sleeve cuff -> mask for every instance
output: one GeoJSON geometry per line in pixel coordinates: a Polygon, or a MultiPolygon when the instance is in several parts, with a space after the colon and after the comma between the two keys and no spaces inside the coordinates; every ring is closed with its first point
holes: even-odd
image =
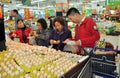
{"type": "Polygon", "coordinates": [[[80,40],[79,39],[80,43],[80,47],[82,45],[82,41],[80,40]]]}

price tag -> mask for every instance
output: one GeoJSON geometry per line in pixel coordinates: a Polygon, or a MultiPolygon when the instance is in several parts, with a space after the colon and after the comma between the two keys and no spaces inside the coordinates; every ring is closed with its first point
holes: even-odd
{"type": "Polygon", "coordinates": [[[96,43],[96,47],[103,48],[105,48],[105,42],[103,41],[97,41],[96,43]]]}

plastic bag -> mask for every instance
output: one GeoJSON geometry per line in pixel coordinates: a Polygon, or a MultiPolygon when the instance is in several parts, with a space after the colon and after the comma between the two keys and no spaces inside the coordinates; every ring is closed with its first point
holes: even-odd
{"type": "Polygon", "coordinates": [[[29,44],[31,45],[35,45],[36,43],[35,38],[36,37],[32,36],[27,37],[29,38],[29,44]]]}
{"type": "Polygon", "coordinates": [[[64,47],[63,51],[68,51],[76,54],[79,50],[77,45],[76,45],[75,41],[68,41],[66,45],[64,47]]]}

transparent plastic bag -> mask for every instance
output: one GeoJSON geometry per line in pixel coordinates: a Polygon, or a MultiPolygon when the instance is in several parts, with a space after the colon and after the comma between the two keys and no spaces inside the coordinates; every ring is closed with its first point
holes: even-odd
{"type": "Polygon", "coordinates": [[[35,38],[36,37],[32,36],[27,37],[29,38],[29,44],[31,45],[35,45],[36,43],[35,38]]]}
{"type": "Polygon", "coordinates": [[[69,43],[68,41],[66,45],[65,45],[63,50],[66,51],[68,51],[76,54],[79,50],[77,45],[76,45],[75,41],[69,41],[69,43]]]}

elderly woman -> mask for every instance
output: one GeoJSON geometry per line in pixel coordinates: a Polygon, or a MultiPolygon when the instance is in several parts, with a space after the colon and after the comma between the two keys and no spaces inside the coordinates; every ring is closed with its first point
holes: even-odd
{"type": "Polygon", "coordinates": [[[49,40],[50,30],[48,30],[46,21],[44,20],[46,19],[40,18],[42,19],[38,19],[37,24],[38,28],[37,32],[35,36],[36,37],[36,41],[37,45],[42,46],[47,46],[48,48],[49,45],[48,38],[49,40]]]}
{"type": "Polygon", "coordinates": [[[65,19],[61,17],[57,17],[53,20],[53,24],[55,28],[51,33],[49,40],[49,43],[54,46],[52,46],[52,47],[57,50],[59,50],[63,51],[64,45],[65,47],[64,41],[67,39],[72,38],[71,31],[67,29],[67,26],[65,26],[65,19]]]}

